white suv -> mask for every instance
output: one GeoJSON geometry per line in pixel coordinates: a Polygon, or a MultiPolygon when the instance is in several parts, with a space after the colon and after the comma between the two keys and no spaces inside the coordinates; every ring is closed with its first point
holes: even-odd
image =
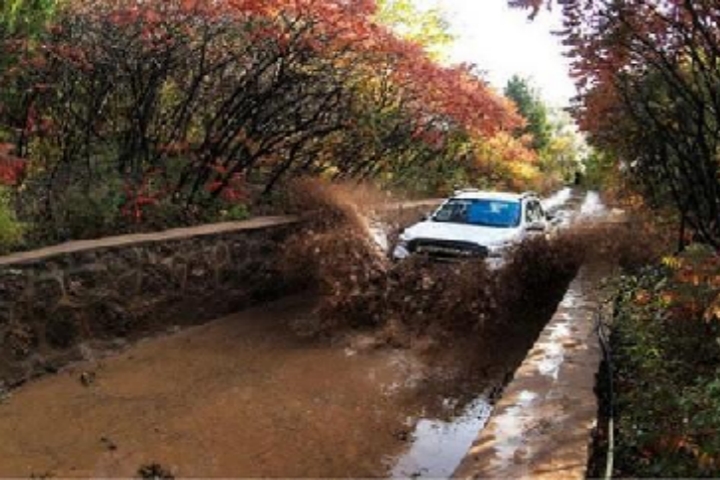
{"type": "Polygon", "coordinates": [[[521,194],[490,192],[470,189],[455,192],[454,196],[448,199],[431,215],[424,220],[404,230],[399,237],[399,241],[392,252],[393,259],[402,259],[412,254],[424,254],[435,258],[446,259],[469,257],[496,259],[501,259],[508,247],[533,234],[545,234],[550,227],[549,218],[544,212],[539,198],[531,192],[521,194]]]}

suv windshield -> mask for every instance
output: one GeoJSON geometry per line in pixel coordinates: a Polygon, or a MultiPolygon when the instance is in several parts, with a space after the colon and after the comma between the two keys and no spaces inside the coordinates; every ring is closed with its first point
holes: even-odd
{"type": "Polygon", "coordinates": [[[451,199],[440,208],[432,217],[433,221],[505,228],[519,226],[521,208],[520,201],[509,201],[485,199],[451,199]]]}

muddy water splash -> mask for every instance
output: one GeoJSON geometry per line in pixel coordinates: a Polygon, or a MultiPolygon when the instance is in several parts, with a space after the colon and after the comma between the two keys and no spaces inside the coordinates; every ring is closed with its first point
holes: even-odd
{"type": "MultiPolygon", "coordinates": [[[[445,401],[453,406],[454,416],[435,411],[409,419],[408,425],[416,422],[409,451],[399,457],[391,472],[395,476],[446,477],[455,469],[476,435],[483,427],[491,411],[491,404],[486,394],[476,394],[486,388],[500,388],[505,378],[492,366],[504,365],[505,372],[512,372],[520,363],[553,312],[579,267],[588,258],[613,257],[628,248],[614,230],[587,221],[604,211],[598,193],[590,192],[581,197],[566,188],[544,203],[559,216],[566,228],[554,239],[533,238],[516,247],[503,268],[497,271],[489,271],[483,262],[466,262],[454,265],[439,265],[416,258],[394,265],[369,255],[372,273],[347,277],[325,268],[324,273],[334,279],[332,294],[324,297],[325,309],[322,315],[349,320],[345,325],[333,324],[341,329],[372,328],[381,344],[405,347],[415,351],[420,345],[426,363],[436,364],[443,351],[454,350],[454,364],[462,364],[468,376],[456,375],[454,381],[472,390],[472,395],[444,396],[445,401]],[[503,352],[501,359],[493,352],[503,352]],[[474,384],[466,379],[476,377],[474,384]]],[[[569,322],[559,322],[554,325],[537,366],[540,375],[555,379],[565,359],[565,349],[572,332],[569,322]]],[[[518,397],[517,411],[521,411],[532,403],[536,394],[528,390],[518,397]]],[[[342,243],[343,257],[361,258],[350,253],[363,242],[342,243]]],[[[520,429],[519,414],[505,416],[507,429],[520,429]]],[[[344,226],[340,223],[333,225],[332,236],[343,235],[344,226]]],[[[574,296],[565,296],[562,308],[573,308],[574,296]]],[[[506,445],[509,462],[519,445],[506,445]]],[[[430,383],[440,381],[430,375],[426,380],[430,383]]],[[[356,229],[355,235],[368,235],[356,229]]]]}
{"type": "Polygon", "coordinates": [[[543,208],[547,211],[551,211],[557,209],[561,207],[571,199],[572,193],[572,189],[567,187],[560,190],[554,194],[549,197],[541,201],[543,208]]]}
{"type": "MultiPolygon", "coordinates": [[[[302,186],[302,200],[310,206],[303,209],[314,212],[307,229],[288,241],[286,264],[290,271],[300,272],[312,287],[321,293],[321,302],[314,331],[332,336],[348,329],[369,328],[378,329],[392,346],[409,346],[419,343],[428,346],[440,346],[450,339],[464,337],[482,338],[481,333],[513,323],[517,317],[530,318],[526,310],[551,304],[576,272],[581,260],[580,251],[567,240],[531,239],[516,247],[510,254],[506,266],[500,271],[490,271],[485,261],[470,261],[454,264],[438,264],[424,258],[414,258],[395,264],[391,263],[372,239],[369,202],[353,202],[351,193],[344,189],[305,182],[302,186]]],[[[568,194],[562,194],[553,201],[559,205],[568,202],[568,194]]]]}
{"type": "Polygon", "coordinates": [[[586,195],[584,200],[580,208],[580,215],[584,217],[592,216],[596,217],[605,213],[606,209],[600,198],[598,192],[593,191],[589,191],[586,195]]]}
{"type": "MultiPolygon", "coordinates": [[[[505,351],[508,372],[512,372],[522,360],[526,351],[531,347],[544,320],[550,317],[564,289],[564,279],[572,275],[584,256],[584,241],[577,236],[562,236],[553,242],[537,239],[516,250],[506,268],[498,272],[494,292],[503,307],[496,310],[497,325],[488,324],[478,335],[482,338],[470,343],[480,350],[505,351]],[[514,288],[502,288],[512,284],[514,288]]],[[[457,467],[480,431],[485,427],[493,408],[492,398],[498,394],[503,382],[497,374],[486,377],[485,382],[494,385],[492,395],[486,390],[464,406],[460,413],[447,419],[429,415],[419,420],[413,434],[413,443],[406,453],[399,457],[392,471],[393,476],[433,478],[450,476],[457,467]]],[[[553,340],[539,366],[549,376],[555,375],[563,361],[562,343],[570,332],[569,325],[559,326],[553,331],[553,340]]],[[[576,216],[580,199],[570,195],[570,189],[559,193],[552,202],[557,212],[569,221],[576,216]]],[[[470,355],[462,360],[471,362],[469,369],[492,365],[499,359],[470,355]]],[[[520,411],[537,395],[529,391],[520,396],[517,407],[520,411]]],[[[511,459],[517,445],[500,446],[511,459]]],[[[508,429],[519,429],[520,425],[511,425],[518,418],[507,415],[508,429]]],[[[567,308],[573,297],[566,296],[561,304],[567,308]]],[[[479,384],[475,384],[476,391],[480,391],[479,384]]]]}

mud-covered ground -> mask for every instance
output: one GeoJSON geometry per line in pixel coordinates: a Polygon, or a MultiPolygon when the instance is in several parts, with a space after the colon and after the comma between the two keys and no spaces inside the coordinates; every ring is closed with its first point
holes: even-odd
{"type": "MultiPolygon", "coordinates": [[[[454,271],[441,275],[432,267],[422,267],[418,278],[377,283],[377,268],[389,275],[383,260],[371,260],[371,268],[340,270],[313,293],[254,309],[201,326],[140,342],[119,354],[83,363],[26,385],[0,401],[0,476],[132,476],[153,470],[181,476],[209,476],[362,477],[422,473],[422,461],[408,466],[419,471],[397,470],[398,459],[412,447],[418,422],[448,419],[471,408],[479,398],[492,400],[524,357],[564,293],[562,281],[548,291],[544,282],[528,279],[516,288],[503,288],[507,305],[498,308],[493,302],[473,304],[477,292],[468,281],[458,291],[468,297],[450,302],[444,292],[453,285],[440,283],[468,272],[454,271]],[[447,315],[433,322],[435,300],[461,315],[486,308],[504,319],[453,323],[447,315]],[[399,293],[404,287],[408,310],[387,296],[399,293]],[[389,317],[407,313],[408,318],[378,318],[384,300],[389,317]],[[360,285],[373,292],[355,292],[360,285]],[[415,317],[422,325],[413,328],[415,317]]],[[[567,212],[579,211],[583,197],[575,193],[566,204],[567,212]]],[[[518,266],[514,276],[524,278],[527,272],[518,266]]],[[[309,265],[315,273],[328,266],[309,265]]],[[[337,237],[323,236],[337,246],[337,237]]],[[[321,236],[328,232],[316,227],[321,236]]]]}
{"type": "Polygon", "coordinates": [[[310,312],[312,305],[303,299],[293,298],[162,338],[147,340],[117,356],[78,365],[53,377],[46,377],[14,392],[0,407],[0,476],[21,476],[51,474],[58,476],[133,476],[142,465],[158,463],[175,474],[185,476],[313,476],[382,475],[385,456],[402,450],[406,409],[399,385],[419,375],[421,367],[411,354],[389,351],[355,354],[342,346],[331,347],[302,340],[288,328],[288,323],[310,312]]]}
{"type": "Polygon", "coordinates": [[[177,476],[383,476],[393,467],[394,459],[408,447],[415,422],[419,419],[451,416],[454,397],[462,404],[491,385],[498,384],[524,354],[525,344],[509,338],[485,352],[488,362],[484,370],[469,377],[450,356],[430,366],[409,349],[369,348],[365,334],[331,342],[305,339],[293,333],[288,324],[312,312],[314,302],[297,297],[160,338],[146,340],[119,355],[77,365],[54,376],[43,378],[15,391],[0,404],[0,476],[134,476],[141,466],[157,463],[177,476]]]}

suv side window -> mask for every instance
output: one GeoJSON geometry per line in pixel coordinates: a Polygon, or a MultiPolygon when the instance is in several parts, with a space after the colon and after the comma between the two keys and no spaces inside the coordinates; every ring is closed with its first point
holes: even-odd
{"type": "Polygon", "coordinates": [[[535,200],[534,199],[533,203],[535,207],[535,214],[536,216],[535,221],[536,221],[540,222],[544,220],[545,216],[541,205],[539,201],[535,200]]]}
{"type": "Polygon", "coordinates": [[[531,200],[527,202],[526,209],[526,213],[525,217],[526,223],[531,223],[538,222],[543,220],[544,216],[540,203],[536,200],[531,200]]]}
{"type": "Polygon", "coordinates": [[[535,202],[530,200],[526,202],[525,211],[525,223],[529,224],[536,221],[536,213],[535,202]]]}

